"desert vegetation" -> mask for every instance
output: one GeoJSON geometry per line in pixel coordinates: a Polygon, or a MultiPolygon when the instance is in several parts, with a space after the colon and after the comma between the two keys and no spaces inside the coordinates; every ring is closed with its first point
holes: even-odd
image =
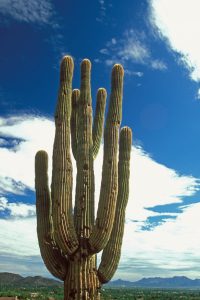
{"type": "MultiPolygon", "coordinates": [[[[191,290],[169,289],[171,290],[165,289],[136,289],[138,288],[132,289],[109,289],[107,288],[102,290],[101,296],[103,300],[145,300],[180,300],[178,299],[187,300],[196,300],[200,299],[200,290],[191,290]]],[[[64,297],[62,288],[37,288],[39,289],[33,288],[26,288],[22,289],[5,287],[6,288],[1,288],[0,297],[18,296],[18,299],[27,300],[37,299],[46,300],[60,300],[64,297]]]]}
{"type": "Polygon", "coordinates": [[[35,165],[36,175],[35,184],[36,188],[37,228],[39,244],[43,259],[49,271],[56,277],[64,281],[64,299],[100,299],[100,291],[101,285],[109,281],[116,271],[120,257],[122,240],[124,231],[125,211],[129,192],[130,154],[132,142],[132,133],[130,128],[125,127],[120,130],[122,115],[122,102],[124,69],[119,63],[113,66],[111,80],[111,94],[104,132],[104,152],[101,188],[96,220],[94,215],[95,185],[93,164],[99,150],[103,133],[106,92],[105,88],[100,88],[97,93],[96,112],[93,123],[92,109],[91,88],[90,84],[91,64],[88,59],[84,59],[81,64],[81,84],[80,91],[76,89],[72,92],[73,60],[69,55],[62,59],[60,75],[60,86],[55,116],[56,130],[53,151],[53,165],[51,193],[48,186],[48,156],[46,152],[41,150],[36,154],[35,165]],[[76,162],[77,169],[75,207],[72,207],[72,183],[73,179],[71,155],[71,148],[76,162]],[[103,250],[100,264],[98,269],[96,263],[96,254],[103,250]],[[118,142],[119,144],[119,162],[118,159],[118,142]]]}

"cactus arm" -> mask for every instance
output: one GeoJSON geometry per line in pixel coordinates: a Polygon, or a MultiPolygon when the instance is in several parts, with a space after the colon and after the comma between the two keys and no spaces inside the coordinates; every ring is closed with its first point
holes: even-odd
{"type": "Polygon", "coordinates": [[[125,210],[127,205],[129,193],[129,187],[130,165],[130,157],[132,141],[132,133],[131,128],[125,127],[121,129],[120,138],[119,158],[118,167],[118,189],[119,187],[114,223],[111,235],[109,241],[103,251],[100,264],[98,270],[98,275],[99,279],[102,284],[108,282],[113,276],[117,268],[120,259],[122,242],[124,230],[125,216],[125,210]]]}
{"type": "Polygon", "coordinates": [[[81,64],[81,81],[80,96],[78,108],[78,138],[77,157],[76,161],[77,165],[77,170],[75,206],[74,215],[76,232],[80,238],[88,238],[91,232],[94,221],[94,177],[93,162],[92,149],[93,145],[92,136],[92,110],[91,89],[90,82],[91,64],[88,59],[84,59],[81,64]]]}
{"type": "Polygon", "coordinates": [[[91,253],[99,252],[105,247],[109,239],[113,225],[117,197],[118,187],[117,153],[118,149],[119,129],[121,121],[122,113],[122,100],[123,80],[123,76],[124,72],[122,66],[117,64],[113,68],[112,73],[110,102],[104,135],[104,155],[103,162],[102,179],[101,186],[99,203],[98,207],[96,223],[93,230],[89,240],[89,246],[91,253]]]}
{"type": "Polygon", "coordinates": [[[71,110],[72,83],[73,67],[73,61],[71,57],[67,56],[63,58],[61,65],[60,78],[60,86],[58,100],[55,115],[55,123],[56,127],[53,151],[53,159],[52,182],[51,189],[52,193],[53,219],[55,241],[65,255],[70,255],[76,251],[79,245],[73,222],[72,213],[72,166],[70,150],[70,132],[71,110]]]}
{"type": "Polygon", "coordinates": [[[105,89],[103,88],[99,88],[97,94],[97,99],[95,116],[93,128],[93,158],[95,159],[98,153],[100,146],[103,132],[104,120],[104,116],[105,108],[107,93],[105,89]]]}
{"type": "Polygon", "coordinates": [[[78,103],[80,95],[80,90],[76,89],[74,89],[72,93],[72,105],[71,122],[71,140],[72,152],[75,159],[76,159],[77,149],[77,133],[78,127],[77,129],[78,123],[77,125],[78,119],[78,103]]]}
{"type": "Polygon", "coordinates": [[[57,247],[53,238],[51,216],[51,207],[50,194],[48,184],[48,176],[47,172],[48,168],[48,154],[44,151],[40,151],[36,153],[35,162],[35,170],[36,178],[35,176],[36,198],[37,225],[37,231],[40,250],[43,259],[45,264],[48,269],[53,275],[63,281],[66,275],[67,259],[61,255],[61,253],[57,247]]]}

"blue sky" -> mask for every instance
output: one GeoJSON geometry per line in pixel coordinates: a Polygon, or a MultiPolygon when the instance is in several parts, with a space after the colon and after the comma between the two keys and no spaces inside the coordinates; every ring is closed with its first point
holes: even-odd
{"type": "MultiPolygon", "coordinates": [[[[131,162],[130,194],[125,229],[121,260],[115,278],[134,280],[144,277],[185,275],[192,278],[199,277],[200,268],[196,262],[200,260],[199,226],[200,204],[199,197],[200,169],[198,164],[200,149],[199,135],[200,129],[200,44],[198,40],[200,33],[200,23],[198,13],[200,5],[198,0],[162,0],[122,1],[100,0],[88,1],[87,7],[84,1],[79,1],[21,0],[1,0],[0,5],[0,35],[1,39],[0,56],[0,211],[0,270],[13,272],[25,275],[38,275],[49,276],[41,260],[36,235],[35,197],[34,192],[34,156],[37,150],[46,149],[51,157],[54,132],[53,118],[59,79],[59,64],[63,55],[68,54],[73,56],[75,64],[73,87],[78,89],[80,82],[80,61],[86,57],[92,61],[92,91],[94,108],[96,92],[99,87],[105,87],[110,92],[110,75],[113,64],[122,63],[125,70],[124,87],[123,124],[132,127],[134,137],[131,162]]],[[[98,167],[102,160],[102,148],[96,162],[96,201],[98,201],[98,193],[101,177],[101,171],[98,167]]]]}

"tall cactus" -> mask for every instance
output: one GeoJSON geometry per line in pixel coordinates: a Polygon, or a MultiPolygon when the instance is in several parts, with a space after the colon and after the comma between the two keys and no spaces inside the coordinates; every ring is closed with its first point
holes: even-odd
{"type": "Polygon", "coordinates": [[[91,65],[89,59],[84,59],[81,64],[81,84],[80,91],[76,89],[72,91],[73,61],[70,56],[65,56],[62,61],[60,75],[60,85],[57,106],[55,114],[55,122],[56,128],[53,152],[53,164],[51,194],[48,185],[48,154],[44,151],[37,152],[35,159],[35,177],[38,239],[42,257],[47,268],[54,276],[64,281],[64,299],[100,299],[100,286],[111,279],[117,268],[120,256],[124,228],[125,212],[129,190],[129,173],[130,153],[132,142],[132,133],[130,128],[126,127],[122,128],[119,134],[122,115],[123,67],[118,64],[114,65],[112,72],[110,101],[104,133],[104,153],[100,196],[96,220],[94,216],[94,203],[95,191],[93,163],[99,149],[103,132],[105,104],[106,100],[106,89],[100,88],[97,93],[96,113],[93,123],[92,114],[92,105],[90,81],[91,65]],[[77,168],[75,204],[72,208],[72,169],[70,141],[77,168]],[[97,269],[96,254],[103,250],[100,264],[97,269]],[[118,158],[118,142],[119,144],[119,161],[118,158]]]}

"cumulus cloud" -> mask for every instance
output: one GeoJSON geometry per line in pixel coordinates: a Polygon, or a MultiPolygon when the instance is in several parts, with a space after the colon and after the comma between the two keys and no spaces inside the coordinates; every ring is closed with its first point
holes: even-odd
{"type": "Polygon", "coordinates": [[[138,223],[128,222],[125,226],[125,233],[123,242],[122,255],[121,261],[119,267],[119,272],[122,278],[127,278],[134,280],[141,276],[141,274],[152,277],[155,276],[167,276],[184,275],[193,278],[199,278],[200,267],[197,263],[199,260],[200,247],[199,240],[199,225],[200,203],[193,204],[183,207],[183,213],[179,214],[176,219],[169,220],[161,225],[156,227],[151,231],[142,231],[138,230],[138,223]]]}
{"type": "MultiPolygon", "coordinates": [[[[181,206],[184,197],[194,195],[199,188],[199,183],[197,179],[191,176],[180,175],[176,171],[158,163],[139,146],[133,146],[132,149],[129,204],[128,202],[124,244],[122,261],[118,272],[116,276],[125,278],[125,268],[127,275],[126,263],[129,262],[129,268],[133,270],[130,261],[133,260],[133,265],[138,262],[137,278],[141,277],[146,274],[139,267],[139,261],[145,257],[144,263],[150,264],[156,268],[164,268],[161,270],[168,270],[167,264],[169,261],[162,251],[170,250],[173,258],[172,262],[176,263],[177,256],[183,246],[184,251],[188,251],[188,237],[198,240],[196,231],[192,232],[193,224],[188,227],[189,219],[196,207],[196,213],[200,209],[198,205],[182,207],[182,214],[168,213],[162,213],[165,223],[159,223],[150,231],[141,230],[148,221],[149,217],[161,216],[161,214],[149,209],[157,205],[164,205],[178,202],[181,206]],[[176,245],[172,246],[175,242],[174,233],[176,232],[176,243],[182,245],[177,249],[176,245]],[[160,259],[156,261],[156,267],[154,261],[156,257],[160,259]],[[168,219],[168,217],[176,217],[176,219],[168,219]],[[166,243],[164,240],[166,235],[166,243]],[[180,228],[186,228],[186,230],[180,228]]],[[[32,204],[12,201],[9,198],[9,193],[25,193],[27,188],[34,189],[34,157],[36,152],[41,149],[46,150],[49,154],[49,177],[51,177],[51,161],[54,132],[54,124],[52,120],[45,117],[37,116],[25,115],[23,116],[13,116],[6,118],[0,118],[0,133],[2,138],[9,142],[9,148],[3,143],[0,147],[0,176],[4,179],[6,183],[3,191],[0,191],[1,197],[0,213],[3,211],[8,211],[8,218],[0,218],[0,257],[4,253],[15,255],[22,258],[24,254],[28,256],[38,256],[39,254],[36,232],[35,208],[32,204]],[[12,140],[18,141],[12,144],[12,140]],[[19,183],[20,187],[14,186],[19,183]],[[11,181],[6,181],[7,177],[11,181]]],[[[96,192],[96,208],[100,187],[101,169],[98,167],[102,164],[103,150],[101,146],[100,152],[95,162],[96,192]]],[[[184,261],[185,267],[194,264],[195,255],[198,255],[197,242],[191,251],[191,259],[188,263],[184,261]]],[[[10,270],[8,264],[2,270],[10,270]]],[[[197,218],[193,217],[192,222],[198,222],[197,218]]],[[[73,160],[74,169],[75,171],[75,163],[73,160]]],[[[134,272],[131,279],[134,279],[134,272]]],[[[13,271],[17,271],[14,267],[13,271]]]]}
{"type": "Polygon", "coordinates": [[[150,0],[150,18],[151,22],[158,32],[162,38],[166,40],[170,48],[178,54],[179,54],[179,59],[188,70],[190,75],[191,79],[195,81],[200,81],[200,46],[198,38],[200,34],[200,17],[199,19],[200,2],[197,0],[150,0]]]}
{"type": "Polygon", "coordinates": [[[0,211],[3,212],[7,212],[5,213],[10,215],[8,216],[15,217],[26,217],[35,216],[36,209],[35,205],[27,204],[20,202],[18,203],[14,202],[10,202],[4,197],[0,197],[0,211]]]}
{"type": "Polygon", "coordinates": [[[53,15],[53,9],[51,1],[45,0],[28,0],[30,1],[22,0],[1,0],[0,3],[0,14],[7,17],[8,16],[13,19],[17,21],[28,23],[46,24],[50,24],[51,23],[51,19],[53,15]]]}
{"type": "Polygon", "coordinates": [[[18,139],[19,143],[11,147],[0,147],[0,158],[1,162],[0,171],[1,182],[0,186],[1,190],[7,191],[17,193],[22,192],[26,188],[34,189],[34,158],[37,151],[43,149],[50,153],[52,152],[52,148],[54,133],[54,123],[50,119],[37,116],[28,116],[25,115],[21,116],[14,116],[6,118],[0,118],[0,133],[3,138],[8,138],[12,141],[18,139]]]}
{"type": "MultiPolygon", "coordinates": [[[[140,225],[147,220],[148,217],[154,216],[158,216],[159,214],[148,209],[158,205],[163,205],[175,203],[181,203],[184,197],[194,195],[199,188],[199,183],[197,179],[191,176],[186,176],[178,174],[175,170],[169,168],[164,165],[158,163],[153,159],[139,146],[132,146],[130,171],[131,169],[130,178],[130,185],[129,200],[126,213],[127,221],[132,220],[137,222],[141,222],[140,225]]],[[[98,156],[95,162],[95,173],[100,175],[95,178],[101,178],[99,167],[102,163],[103,153],[103,148],[101,148],[98,156]]],[[[100,181],[96,181],[96,195],[99,195],[100,185],[100,181]]]]}
{"type": "Polygon", "coordinates": [[[26,188],[26,187],[22,182],[11,179],[13,178],[8,177],[4,174],[2,175],[0,175],[0,194],[13,193],[19,195],[23,195],[26,188]]]}
{"type": "Polygon", "coordinates": [[[191,176],[184,176],[179,174],[174,170],[169,168],[164,165],[158,163],[149,156],[142,148],[138,147],[133,147],[132,150],[131,169],[130,186],[130,196],[128,205],[127,210],[127,217],[131,219],[140,220],[145,220],[148,214],[152,214],[148,211],[148,213],[145,208],[153,207],[157,205],[164,205],[174,203],[180,203],[185,196],[191,196],[195,194],[199,187],[198,180],[191,176]]]}
{"type": "Polygon", "coordinates": [[[152,54],[150,49],[147,45],[147,38],[145,32],[136,31],[136,30],[131,29],[125,31],[122,37],[118,39],[114,38],[107,42],[105,47],[99,50],[100,54],[105,56],[105,63],[109,66],[119,62],[123,64],[128,73],[135,76],[139,73],[142,77],[142,72],[134,72],[130,68],[130,63],[135,64],[145,65],[155,70],[166,70],[167,66],[165,62],[160,59],[155,59],[152,54]]]}

